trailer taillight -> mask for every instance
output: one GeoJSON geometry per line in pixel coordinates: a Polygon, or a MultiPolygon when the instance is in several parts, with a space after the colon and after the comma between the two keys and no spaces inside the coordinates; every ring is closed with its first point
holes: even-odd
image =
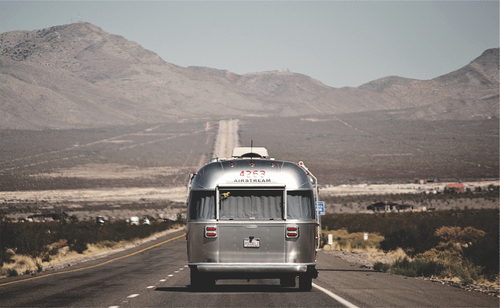
{"type": "Polygon", "coordinates": [[[286,233],[285,231],[286,237],[287,238],[298,238],[299,236],[299,228],[296,226],[290,226],[286,227],[286,233]]]}
{"type": "Polygon", "coordinates": [[[217,233],[217,226],[215,225],[211,225],[209,226],[205,226],[205,237],[208,238],[216,238],[218,234],[217,233]]]}

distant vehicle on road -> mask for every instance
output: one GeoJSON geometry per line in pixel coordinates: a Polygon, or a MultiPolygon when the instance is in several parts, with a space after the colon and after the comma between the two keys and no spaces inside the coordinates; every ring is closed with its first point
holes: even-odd
{"type": "Polygon", "coordinates": [[[139,225],[139,217],[137,216],[131,216],[129,220],[130,224],[133,225],[139,225]]]}
{"type": "Polygon", "coordinates": [[[231,159],[215,159],[191,175],[189,185],[187,229],[187,245],[188,263],[191,274],[191,286],[197,288],[214,286],[217,279],[280,279],[280,284],[285,287],[296,287],[296,277],[299,277],[299,290],[310,291],[312,287],[312,279],[317,277],[316,258],[319,241],[319,221],[314,202],[318,200],[316,179],[301,161],[299,164],[269,158],[266,148],[234,148],[231,159]]]}
{"type": "Polygon", "coordinates": [[[97,216],[96,219],[96,223],[99,224],[104,224],[105,222],[105,218],[102,216],[97,216]]]}

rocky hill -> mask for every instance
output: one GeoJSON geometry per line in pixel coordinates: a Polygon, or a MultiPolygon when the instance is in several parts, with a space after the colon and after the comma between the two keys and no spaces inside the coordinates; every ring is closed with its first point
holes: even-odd
{"type": "Polygon", "coordinates": [[[239,75],[226,71],[202,67],[182,67],[166,62],[154,53],[120,36],[107,33],[95,25],[79,22],[35,31],[14,31],[0,34],[0,128],[78,128],[139,123],[154,123],[186,118],[216,118],[259,116],[288,116],[350,113],[368,111],[397,109],[402,118],[449,119],[466,119],[498,116],[499,49],[490,49],[466,66],[448,74],[429,80],[415,80],[393,76],[379,79],[355,88],[333,88],[302,74],[277,71],[239,75]]]}

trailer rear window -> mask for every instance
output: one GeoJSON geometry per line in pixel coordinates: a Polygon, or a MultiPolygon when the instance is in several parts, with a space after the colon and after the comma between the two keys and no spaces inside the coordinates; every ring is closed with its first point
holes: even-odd
{"type": "Polygon", "coordinates": [[[283,190],[220,190],[220,207],[219,218],[222,220],[283,220],[283,190]]]}
{"type": "Polygon", "coordinates": [[[215,219],[215,195],[214,191],[191,191],[189,214],[189,219],[194,220],[215,219]]]}
{"type": "Polygon", "coordinates": [[[287,219],[315,219],[315,212],[314,199],[312,191],[309,190],[305,191],[287,191],[287,219]]]}

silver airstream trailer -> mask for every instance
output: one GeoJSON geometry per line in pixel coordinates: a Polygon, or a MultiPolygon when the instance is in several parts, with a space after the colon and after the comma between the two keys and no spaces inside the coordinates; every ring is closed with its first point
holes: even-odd
{"type": "Polygon", "coordinates": [[[265,148],[235,148],[231,159],[214,159],[190,176],[188,201],[187,240],[188,263],[191,274],[191,287],[202,288],[213,286],[218,279],[280,279],[280,284],[285,287],[295,287],[296,277],[299,277],[299,290],[310,291],[312,287],[312,279],[317,277],[316,260],[318,241],[319,220],[315,206],[317,199],[317,186],[316,179],[301,162],[298,164],[270,159],[265,148]]]}

